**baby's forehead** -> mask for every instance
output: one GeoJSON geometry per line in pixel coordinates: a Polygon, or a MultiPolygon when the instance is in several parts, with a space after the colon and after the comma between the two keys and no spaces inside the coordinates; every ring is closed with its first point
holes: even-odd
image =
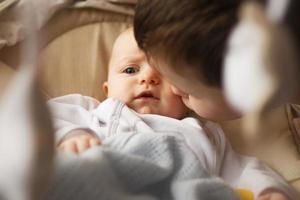
{"type": "Polygon", "coordinates": [[[125,63],[131,61],[131,62],[138,61],[144,61],[146,58],[144,52],[139,49],[136,42],[132,31],[127,31],[123,33],[116,39],[115,44],[114,44],[110,60],[110,67],[113,66],[117,63],[123,62],[125,63]]]}
{"type": "Polygon", "coordinates": [[[117,48],[116,47],[125,43],[131,42],[129,43],[135,43],[137,46],[136,41],[134,37],[134,34],[132,30],[133,29],[128,29],[124,31],[116,38],[116,39],[114,43],[113,48],[117,48]]]}

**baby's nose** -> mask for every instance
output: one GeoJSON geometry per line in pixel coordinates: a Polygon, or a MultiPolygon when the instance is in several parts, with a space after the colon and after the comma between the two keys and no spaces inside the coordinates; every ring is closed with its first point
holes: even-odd
{"type": "Polygon", "coordinates": [[[141,79],[141,83],[144,83],[156,85],[160,83],[160,77],[159,73],[154,69],[150,68],[146,70],[145,70],[143,74],[141,79]]]}

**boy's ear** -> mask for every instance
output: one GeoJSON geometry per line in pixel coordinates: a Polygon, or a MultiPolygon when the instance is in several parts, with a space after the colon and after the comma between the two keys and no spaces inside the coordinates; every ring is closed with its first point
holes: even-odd
{"type": "Polygon", "coordinates": [[[108,96],[108,83],[109,82],[105,81],[102,86],[102,89],[106,97],[108,96]]]}

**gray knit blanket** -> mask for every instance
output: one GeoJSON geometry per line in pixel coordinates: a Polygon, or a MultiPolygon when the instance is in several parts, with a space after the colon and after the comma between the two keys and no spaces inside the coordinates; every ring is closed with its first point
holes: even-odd
{"type": "Polygon", "coordinates": [[[202,165],[194,154],[182,140],[174,135],[145,133],[139,134],[128,134],[124,133],[110,138],[101,146],[93,148],[80,155],[76,155],[63,153],[58,153],[56,157],[54,175],[47,193],[44,199],[49,200],[159,200],[216,200],[220,199],[225,200],[229,200],[238,199],[234,191],[218,177],[210,175],[202,165]]]}

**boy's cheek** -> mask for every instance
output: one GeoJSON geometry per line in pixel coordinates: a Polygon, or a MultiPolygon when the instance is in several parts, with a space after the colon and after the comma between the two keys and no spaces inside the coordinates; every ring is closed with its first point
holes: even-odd
{"type": "Polygon", "coordinates": [[[187,106],[189,109],[194,110],[197,108],[193,108],[193,107],[189,99],[184,97],[182,97],[182,100],[186,107],[187,106]]]}

